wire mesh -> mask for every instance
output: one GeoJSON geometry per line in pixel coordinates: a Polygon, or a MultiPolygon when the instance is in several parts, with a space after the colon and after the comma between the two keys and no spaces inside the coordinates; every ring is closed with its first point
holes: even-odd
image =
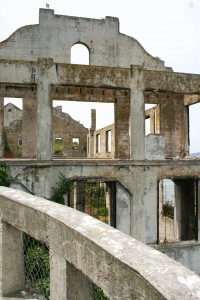
{"type": "Polygon", "coordinates": [[[24,254],[25,274],[26,290],[32,293],[35,293],[39,295],[38,299],[45,300],[49,300],[50,294],[50,277],[49,254],[49,250],[47,246],[43,243],[38,241],[26,234],[23,235],[24,249],[24,254]]]}

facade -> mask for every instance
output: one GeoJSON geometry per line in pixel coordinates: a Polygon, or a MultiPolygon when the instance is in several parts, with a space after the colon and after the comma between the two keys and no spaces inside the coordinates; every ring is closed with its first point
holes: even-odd
{"type": "MultiPolygon", "coordinates": [[[[200,216],[199,209],[200,189],[199,185],[200,171],[200,160],[189,159],[189,106],[200,101],[200,75],[195,74],[176,73],[159,59],[152,56],[133,38],[119,33],[119,19],[110,17],[101,20],[55,15],[52,9],[40,9],[39,24],[22,27],[15,32],[6,40],[0,43],[0,104],[2,108],[4,97],[23,97],[22,134],[23,146],[22,161],[8,160],[13,176],[17,183],[39,196],[50,198],[56,180],[60,172],[77,182],[94,181],[111,186],[112,212],[115,216],[115,226],[122,231],[145,243],[160,249],[200,274],[199,256],[200,250],[200,216]],[[87,137],[87,159],[68,159],[54,160],[54,151],[52,145],[54,139],[62,139],[61,133],[53,130],[52,100],[114,103],[114,124],[97,132],[95,125],[95,114],[92,115],[92,124],[87,137]],[[169,178],[174,182],[175,207],[173,224],[167,224],[175,234],[166,237],[163,222],[163,206],[162,181],[169,178]],[[71,48],[78,43],[83,44],[89,49],[90,65],[74,65],[70,63],[71,48]],[[150,118],[151,127],[150,136],[145,137],[145,118],[150,118]],[[145,113],[145,104],[154,104],[154,108],[145,113]],[[99,139],[103,141],[101,150],[99,139]],[[31,129],[35,133],[30,136],[31,129]],[[167,241],[171,242],[168,246],[167,241]]],[[[3,159],[3,143],[1,143],[0,155],[3,159]]],[[[1,138],[3,141],[3,127],[1,123],[1,138]]],[[[58,120],[62,119],[59,111],[57,111],[58,120]]],[[[0,116],[3,120],[3,113],[1,108],[0,116]]]]}

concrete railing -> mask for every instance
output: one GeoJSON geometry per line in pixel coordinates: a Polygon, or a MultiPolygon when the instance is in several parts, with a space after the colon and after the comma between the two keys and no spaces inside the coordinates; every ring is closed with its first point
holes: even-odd
{"type": "Polygon", "coordinates": [[[72,209],[26,193],[12,189],[1,187],[0,192],[1,225],[0,238],[0,296],[5,296],[10,293],[24,288],[24,270],[22,246],[22,232],[26,232],[36,239],[45,242],[50,248],[50,288],[51,300],[62,300],[67,299],[88,300],[93,299],[92,282],[99,286],[110,299],[126,300],[131,299],[182,299],[200,299],[200,277],[183,266],[163,254],[107,225],[87,215],[72,209]]]}

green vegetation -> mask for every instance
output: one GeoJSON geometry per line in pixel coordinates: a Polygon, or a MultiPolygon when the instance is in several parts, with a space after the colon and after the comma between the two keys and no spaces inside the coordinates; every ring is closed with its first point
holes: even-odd
{"type": "Polygon", "coordinates": [[[12,178],[11,175],[9,167],[4,163],[0,163],[0,186],[2,186],[9,187],[11,183],[12,178]]]}
{"type": "Polygon", "coordinates": [[[40,242],[25,234],[24,235],[24,251],[25,271],[26,283],[30,290],[32,290],[43,296],[47,299],[49,299],[50,291],[50,273],[49,256],[49,252],[48,247],[44,244],[40,242]]]}
{"type": "Polygon", "coordinates": [[[166,217],[174,218],[174,207],[171,203],[171,202],[168,201],[164,203],[163,206],[163,215],[168,216],[166,217]]]}
{"type": "Polygon", "coordinates": [[[57,155],[61,155],[62,153],[62,139],[56,138],[55,141],[55,146],[54,144],[55,150],[54,154],[57,155]]]}
{"type": "Polygon", "coordinates": [[[109,300],[105,295],[102,290],[98,287],[94,285],[94,290],[95,300],[109,300]]]}
{"type": "Polygon", "coordinates": [[[106,206],[106,198],[104,186],[100,186],[99,183],[91,183],[93,184],[87,183],[85,186],[85,196],[86,194],[85,203],[85,213],[89,214],[94,217],[106,223],[108,223],[108,209],[106,206]]]}
{"type": "Polygon", "coordinates": [[[18,145],[17,150],[19,154],[22,154],[22,145],[18,145]]]}
{"type": "Polygon", "coordinates": [[[64,204],[64,195],[70,192],[73,188],[73,186],[74,186],[72,181],[64,176],[61,172],[59,176],[59,180],[60,181],[56,182],[56,187],[54,188],[52,188],[54,192],[50,200],[57,203],[64,204]]]}
{"type": "Polygon", "coordinates": [[[77,142],[72,142],[72,150],[77,150],[75,151],[79,150],[79,143],[77,142]]]}

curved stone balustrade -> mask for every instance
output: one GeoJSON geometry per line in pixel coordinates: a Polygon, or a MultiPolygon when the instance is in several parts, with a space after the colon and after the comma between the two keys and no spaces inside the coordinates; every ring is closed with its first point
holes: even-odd
{"type": "Polygon", "coordinates": [[[200,299],[200,277],[180,264],[161,253],[107,225],[87,215],[75,210],[17,190],[1,187],[0,192],[1,225],[0,238],[0,296],[4,296],[24,287],[24,278],[22,244],[21,232],[25,232],[36,239],[45,242],[50,248],[51,284],[51,300],[78,299],[93,299],[92,288],[92,282],[99,286],[110,299],[128,300],[133,299],[177,299],[200,299]]]}

